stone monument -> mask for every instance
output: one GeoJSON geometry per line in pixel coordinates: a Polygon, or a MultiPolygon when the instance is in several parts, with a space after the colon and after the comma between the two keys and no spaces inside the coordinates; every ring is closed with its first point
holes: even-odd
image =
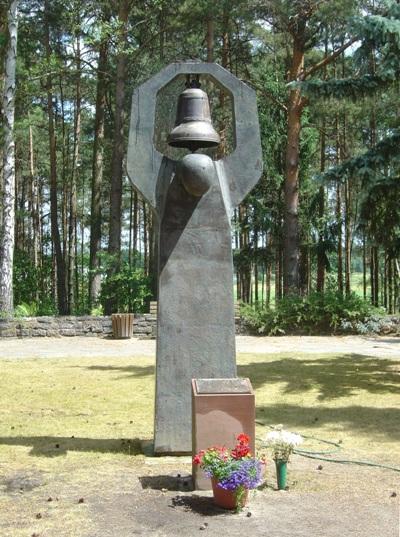
{"type": "Polygon", "coordinates": [[[127,170],[132,183],[153,208],[158,228],[158,307],[154,451],[159,454],[187,453],[192,451],[191,406],[191,379],[196,378],[236,378],[233,276],[230,221],[233,210],[258,181],[262,171],[262,157],[255,92],[219,65],[189,61],[170,65],[136,89],[133,95],[127,161],[127,170]],[[176,147],[185,147],[193,152],[178,162],[159,153],[154,144],[156,98],[161,89],[180,75],[200,75],[209,77],[232,96],[233,106],[235,150],[221,160],[212,160],[209,156],[196,153],[197,149],[218,145],[219,138],[210,121],[207,95],[195,86],[187,88],[179,98],[177,123],[169,137],[169,144],[176,147]]]}

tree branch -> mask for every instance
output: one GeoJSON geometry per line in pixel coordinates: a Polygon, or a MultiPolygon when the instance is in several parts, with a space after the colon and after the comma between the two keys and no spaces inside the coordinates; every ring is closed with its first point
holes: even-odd
{"type": "Polygon", "coordinates": [[[263,88],[257,85],[255,85],[256,89],[262,93],[263,95],[269,99],[275,104],[282,110],[287,113],[287,106],[276,98],[274,95],[263,88]]]}
{"type": "Polygon", "coordinates": [[[344,44],[330,55],[325,57],[325,58],[307,70],[303,72],[300,78],[302,80],[304,80],[312,74],[323,67],[330,63],[335,59],[355,42],[358,40],[358,37],[353,37],[351,40],[344,44]]]}

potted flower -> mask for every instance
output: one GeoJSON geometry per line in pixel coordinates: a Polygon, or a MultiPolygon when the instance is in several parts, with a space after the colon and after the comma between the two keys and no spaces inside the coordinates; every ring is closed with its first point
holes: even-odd
{"type": "Polygon", "coordinates": [[[233,449],[229,449],[224,446],[215,446],[201,451],[193,457],[193,463],[199,466],[211,479],[214,498],[214,502],[221,507],[228,509],[239,509],[245,505],[248,499],[248,491],[257,487],[262,481],[262,477],[265,460],[256,458],[251,455],[249,445],[249,437],[243,433],[237,436],[237,444],[233,449]]]}
{"type": "Polygon", "coordinates": [[[274,459],[276,467],[277,481],[278,489],[281,490],[286,488],[287,471],[287,466],[290,456],[293,452],[294,448],[302,443],[303,439],[300,435],[284,430],[281,425],[279,425],[266,435],[264,445],[272,450],[272,458],[274,459]]]}

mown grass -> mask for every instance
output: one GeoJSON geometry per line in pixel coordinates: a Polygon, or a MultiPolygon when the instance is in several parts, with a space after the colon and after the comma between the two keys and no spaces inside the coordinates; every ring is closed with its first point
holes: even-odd
{"type": "MultiPolygon", "coordinates": [[[[0,396],[0,454],[15,452],[40,459],[58,458],[71,452],[93,454],[135,454],[138,450],[138,441],[152,438],[154,397],[154,359],[150,357],[135,357],[134,359],[122,358],[45,359],[19,361],[3,360],[0,365],[2,384],[0,396]]],[[[354,355],[324,354],[320,355],[292,354],[265,355],[245,354],[238,357],[238,375],[250,378],[256,393],[257,419],[269,424],[282,423],[292,429],[324,436],[328,439],[348,438],[352,445],[371,451],[377,441],[377,452],[384,446],[387,454],[399,455],[396,444],[400,439],[400,360],[354,355]]]]}
{"type": "MultiPolygon", "coordinates": [[[[0,396],[0,511],[9,515],[0,524],[0,534],[9,535],[1,529],[13,518],[20,522],[13,528],[12,537],[21,537],[33,528],[53,536],[56,527],[58,536],[73,535],[78,520],[80,528],[91,528],[91,518],[85,506],[77,503],[80,495],[94,493],[101,482],[118,479],[123,484],[125,475],[144,463],[145,458],[140,452],[140,441],[152,438],[154,398],[154,357],[136,357],[131,359],[125,358],[39,359],[10,360],[4,359],[0,362],[1,387],[0,396]],[[22,477],[41,481],[36,495],[18,494],[18,479],[22,477]],[[46,503],[46,495],[63,498],[64,503],[46,503]],[[47,516],[35,521],[38,501],[47,516]],[[49,516],[56,509],[57,517],[49,516]]],[[[281,423],[291,430],[327,440],[341,441],[346,453],[356,457],[399,465],[400,415],[400,360],[355,355],[325,354],[299,354],[270,355],[246,354],[238,357],[238,375],[250,378],[256,393],[257,421],[267,424],[281,423]]],[[[267,429],[258,423],[256,436],[261,437],[267,429]]],[[[303,447],[315,448],[315,442],[310,442],[303,447]]]]}

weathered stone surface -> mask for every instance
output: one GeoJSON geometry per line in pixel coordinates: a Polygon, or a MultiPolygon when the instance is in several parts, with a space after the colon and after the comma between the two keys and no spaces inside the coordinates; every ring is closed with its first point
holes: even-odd
{"type": "Polygon", "coordinates": [[[29,329],[21,329],[18,335],[21,337],[30,337],[31,335],[31,330],[29,329]]]}
{"type": "Polygon", "coordinates": [[[127,161],[128,173],[134,185],[148,201],[158,216],[159,258],[159,284],[157,338],[156,405],[154,449],[156,453],[191,452],[191,398],[190,387],[192,378],[231,378],[236,376],[232,254],[230,220],[233,209],[259,180],[262,168],[262,157],[255,92],[222,67],[213,63],[183,62],[170,65],[136,89],[133,95],[127,161]],[[178,76],[186,74],[207,74],[233,97],[236,147],[232,154],[219,161],[213,161],[207,155],[195,154],[185,157],[180,164],[160,154],[154,146],[155,104],[158,92],[178,76]],[[196,188],[201,175],[203,188],[196,188]]]}
{"type": "Polygon", "coordinates": [[[151,327],[145,326],[136,326],[136,328],[135,332],[139,334],[147,333],[151,333],[151,327]]]}
{"type": "MultiPolygon", "coordinates": [[[[46,317],[46,322],[41,322],[43,318],[20,318],[12,320],[0,320],[0,337],[11,337],[15,338],[36,337],[73,337],[71,336],[103,337],[110,336],[112,332],[112,328],[111,319],[106,317],[90,317],[87,316],[74,318],[70,316],[67,324],[64,317],[46,317]]],[[[149,314],[135,314],[135,318],[133,326],[133,334],[143,338],[156,337],[157,316],[149,314]]]]}
{"type": "MultiPolygon", "coordinates": [[[[0,319],[0,337],[70,337],[74,336],[103,337],[111,335],[112,331],[112,325],[111,318],[107,317],[93,317],[89,316],[77,317],[55,317],[21,318],[10,320],[0,319]]],[[[148,315],[136,314],[134,323],[133,334],[150,336],[155,329],[156,323],[156,316],[152,315],[148,315]]]]}
{"type": "Polygon", "coordinates": [[[77,331],[71,328],[67,329],[66,330],[65,328],[60,330],[60,334],[63,336],[75,336],[77,335],[77,331]]]}
{"type": "Polygon", "coordinates": [[[8,328],[1,328],[0,331],[0,337],[15,337],[17,336],[17,332],[15,326],[12,326],[8,328]]]}
{"type": "Polygon", "coordinates": [[[71,321],[69,322],[61,322],[59,325],[61,329],[69,329],[79,325],[80,324],[79,321],[75,321],[77,322],[75,323],[71,321]]]}
{"type": "Polygon", "coordinates": [[[45,337],[47,335],[46,330],[38,329],[36,329],[31,331],[31,336],[34,337],[45,337]]]}
{"type": "Polygon", "coordinates": [[[46,334],[47,337],[61,337],[59,330],[55,329],[47,329],[46,334]]]}
{"type": "Polygon", "coordinates": [[[54,323],[54,319],[51,317],[40,317],[36,319],[37,322],[43,324],[52,324],[54,323]]]}
{"type": "Polygon", "coordinates": [[[197,379],[196,381],[197,393],[202,394],[245,394],[252,393],[251,386],[248,379],[238,378],[232,378],[224,379],[197,379]]]}

